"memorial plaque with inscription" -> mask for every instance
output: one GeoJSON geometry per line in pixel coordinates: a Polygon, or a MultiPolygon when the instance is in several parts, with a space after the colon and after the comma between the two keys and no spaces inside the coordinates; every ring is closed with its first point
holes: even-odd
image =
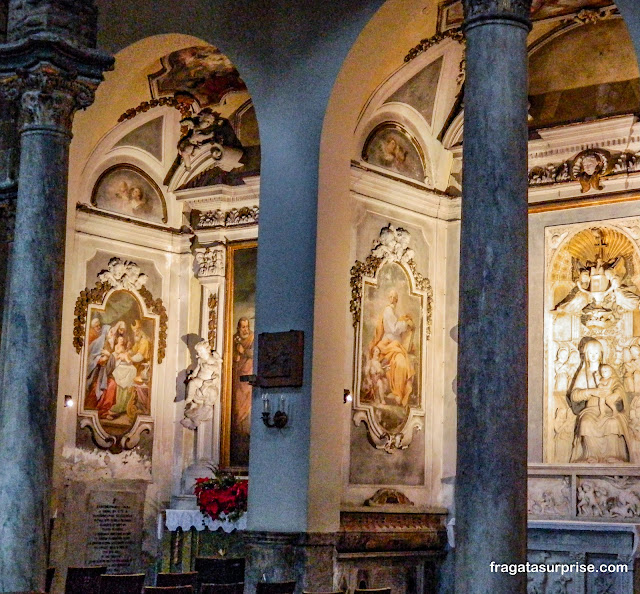
{"type": "Polygon", "coordinates": [[[86,565],[107,565],[109,573],[126,573],[138,570],[141,559],[143,513],[144,499],[140,493],[123,491],[95,491],[90,494],[88,504],[88,537],[86,553],[86,565]]]}

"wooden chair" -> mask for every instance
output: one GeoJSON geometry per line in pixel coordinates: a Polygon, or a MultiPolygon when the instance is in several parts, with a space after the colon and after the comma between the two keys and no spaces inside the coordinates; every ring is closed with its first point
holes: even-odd
{"type": "Polygon", "coordinates": [[[256,589],[256,594],[293,594],[295,590],[296,581],[289,581],[285,582],[272,582],[268,583],[264,582],[258,582],[256,589]]]}
{"type": "Polygon", "coordinates": [[[65,594],[100,594],[100,587],[101,575],[107,572],[107,566],[86,566],[84,567],[68,567],[65,584],[65,594]]]}
{"type": "Polygon", "coordinates": [[[198,572],[173,573],[166,572],[164,573],[158,573],[156,584],[157,587],[179,586],[191,586],[195,589],[197,586],[198,572]]]}
{"type": "Polygon", "coordinates": [[[201,585],[200,594],[243,594],[244,590],[244,585],[243,581],[238,583],[230,584],[219,584],[205,583],[201,585]]]}
{"type": "Polygon", "coordinates": [[[227,558],[213,557],[196,557],[195,562],[195,570],[198,574],[198,583],[200,586],[205,583],[224,584],[232,584],[239,583],[244,581],[245,559],[231,557],[227,558]]]}
{"type": "Polygon", "coordinates": [[[391,594],[391,588],[377,588],[365,589],[359,588],[354,590],[354,594],[391,594]]]}
{"type": "Polygon", "coordinates": [[[139,574],[118,574],[120,575],[102,574],[100,582],[100,594],[141,594],[144,586],[145,573],[139,574]]]}
{"type": "Polygon", "coordinates": [[[45,582],[45,593],[50,593],[52,584],[55,574],[55,567],[48,567],[46,571],[45,582]]]}
{"type": "Polygon", "coordinates": [[[190,586],[144,586],[144,594],[194,594],[193,586],[189,585],[190,586]]]}

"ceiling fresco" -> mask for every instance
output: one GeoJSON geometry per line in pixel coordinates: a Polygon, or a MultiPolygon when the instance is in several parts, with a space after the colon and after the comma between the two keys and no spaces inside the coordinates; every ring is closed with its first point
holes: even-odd
{"type": "Polygon", "coordinates": [[[555,17],[563,16],[567,14],[574,13],[586,8],[599,8],[611,5],[611,0],[533,0],[531,13],[534,20],[538,20],[555,17]]]}
{"type": "MultiPolygon", "coordinates": [[[[609,6],[613,4],[612,0],[532,0],[531,17],[535,21],[561,17],[574,13],[587,8],[594,9],[609,6]]],[[[441,4],[439,10],[439,31],[442,32],[452,28],[461,26],[464,18],[462,4],[461,0],[448,0],[441,4]]]]}

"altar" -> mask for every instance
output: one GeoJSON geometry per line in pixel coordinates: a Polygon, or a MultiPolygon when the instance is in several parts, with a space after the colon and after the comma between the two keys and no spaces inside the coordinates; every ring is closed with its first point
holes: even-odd
{"type": "Polygon", "coordinates": [[[158,539],[162,544],[162,554],[157,571],[183,572],[195,570],[196,558],[201,557],[245,557],[245,550],[242,533],[246,528],[246,513],[236,521],[222,520],[213,520],[203,514],[198,510],[190,509],[167,509],[158,515],[158,539]]]}

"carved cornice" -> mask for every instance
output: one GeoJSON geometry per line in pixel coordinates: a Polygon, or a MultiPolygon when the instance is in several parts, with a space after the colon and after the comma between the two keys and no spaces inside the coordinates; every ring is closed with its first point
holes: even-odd
{"type": "Polygon", "coordinates": [[[529,27],[531,26],[530,15],[532,0],[463,0],[464,11],[465,15],[465,28],[480,21],[492,19],[505,19],[517,21],[529,27]]]}
{"type": "Polygon", "coordinates": [[[592,148],[582,151],[573,157],[560,163],[536,166],[528,170],[529,187],[543,186],[559,183],[579,182],[581,186],[581,193],[587,193],[592,189],[603,190],[601,183],[603,179],[613,176],[640,172],[640,152],[612,152],[599,148],[592,148]]]}
{"type": "Polygon", "coordinates": [[[259,206],[252,207],[243,207],[239,209],[235,208],[225,212],[219,209],[202,213],[200,213],[196,224],[196,230],[221,227],[230,227],[242,225],[257,224],[259,221],[259,206]]]}

